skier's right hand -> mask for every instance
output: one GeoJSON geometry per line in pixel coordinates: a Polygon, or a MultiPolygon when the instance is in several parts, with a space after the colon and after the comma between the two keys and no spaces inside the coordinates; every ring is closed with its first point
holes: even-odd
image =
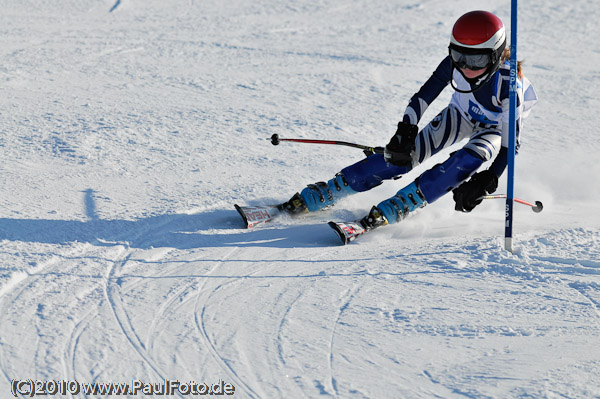
{"type": "Polygon", "coordinates": [[[396,166],[404,167],[408,167],[412,166],[412,159],[415,149],[415,140],[418,133],[418,126],[413,124],[407,123],[402,121],[398,123],[398,128],[395,134],[385,148],[384,153],[384,157],[385,161],[396,166]]]}

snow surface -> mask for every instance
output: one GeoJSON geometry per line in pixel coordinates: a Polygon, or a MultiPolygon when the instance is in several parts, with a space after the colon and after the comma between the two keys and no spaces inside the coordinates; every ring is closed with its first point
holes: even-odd
{"type": "MultiPolygon", "coordinates": [[[[341,202],[335,209],[295,221],[285,220],[254,230],[244,229],[232,203],[259,205],[286,200],[309,183],[331,178],[337,171],[363,157],[359,149],[286,143],[274,148],[266,139],[271,136],[345,140],[370,145],[386,145],[409,99],[444,57],[453,21],[474,6],[471,1],[312,0],[308,1],[0,0],[0,130],[0,177],[0,398],[10,397],[12,379],[75,380],[82,382],[158,382],[168,379],[213,383],[221,379],[236,386],[234,398],[600,398],[600,208],[599,119],[600,9],[596,1],[533,0],[519,3],[519,56],[541,99],[526,123],[517,168],[516,197],[543,201],[546,209],[538,215],[515,203],[515,254],[503,251],[504,200],[489,200],[468,215],[454,212],[451,198],[443,198],[398,225],[388,226],[344,248],[325,221],[357,218],[417,176],[412,174],[341,202]]],[[[476,7],[494,12],[510,25],[510,1],[479,1],[476,7]]],[[[452,92],[449,87],[425,114],[424,123],[446,105],[452,92]]],[[[432,159],[414,174],[444,159],[432,159]]]]}

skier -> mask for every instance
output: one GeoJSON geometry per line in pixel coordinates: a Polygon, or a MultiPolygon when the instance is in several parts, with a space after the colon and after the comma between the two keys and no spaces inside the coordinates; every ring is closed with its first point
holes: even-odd
{"type": "MultiPolygon", "coordinates": [[[[509,131],[509,109],[510,49],[506,47],[506,33],[502,21],[494,14],[484,11],[472,11],[461,16],[453,25],[448,54],[417,93],[413,95],[394,135],[386,146],[383,154],[373,154],[358,162],[343,169],[330,180],[309,185],[281,206],[291,214],[316,211],[332,205],[339,199],[354,193],[367,191],[390,179],[405,174],[439,151],[467,138],[468,142],[445,160],[426,171],[391,197],[372,207],[368,215],[359,221],[367,231],[379,226],[398,222],[414,211],[452,191],[457,211],[470,212],[482,201],[481,197],[496,190],[499,178],[507,166],[509,131]],[[420,131],[417,126],[424,112],[449,83],[454,90],[449,106],[444,109],[420,131]],[[487,170],[477,172],[484,162],[493,161],[487,170]]],[[[537,96],[531,83],[522,75],[520,61],[518,67],[517,132],[517,149],[523,120],[537,101],[537,96]]]]}

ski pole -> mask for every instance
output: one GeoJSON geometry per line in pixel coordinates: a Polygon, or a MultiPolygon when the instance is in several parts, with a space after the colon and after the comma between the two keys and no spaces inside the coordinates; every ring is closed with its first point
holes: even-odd
{"type": "MultiPolygon", "coordinates": [[[[535,201],[535,204],[528,202],[518,198],[512,198],[515,202],[530,206],[534,212],[538,213],[542,211],[543,207],[543,205],[541,201],[535,201]]],[[[481,197],[479,198],[486,199],[490,199],[507,198],[507,194],[500,194],[496,195],[490,195],[481,197]]]]}
{"type": "Polygon", "coordinates": [[[302,139],[291,138],[293,139],[280,138],[278,134],[273,134],[270,139],[273,145],[279,145],[281,141],[285,141],[301,143],[323,144],[334,145],[341,145],[361,149],[366,152],[376,153],[383,154],[385,148],[381,147],[373,147],[352,143],[343,141],[329,140],[302,139]]]}

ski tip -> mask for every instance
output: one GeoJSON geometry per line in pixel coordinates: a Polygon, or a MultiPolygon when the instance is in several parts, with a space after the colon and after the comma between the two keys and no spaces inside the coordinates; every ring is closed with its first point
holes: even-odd
{"type": "Polygon", "coordinates": [[[249,228],[249,225],[248,220],[246,215],[240,206],[236,204],[233,205],[242,218],[245,224],[246,228],[249,228]]]}
{"type": "Polygon", "coordinates": [[[339,237],[343,245],[347,245],[348,244],[348,240],[346,236],[338,224],[332,221],[331,220],[328,224],[337,234],[339,237]]]}
{"type": "Polygon", "coordinates": [[[264,223],[269,222],[278,216],[281,212],[278,205],[254,206],[241,206],[234,204],[235,208],[238,212],[244,221],[248,229],[252,228],[258,225],[262,225],[264,223]]]}

